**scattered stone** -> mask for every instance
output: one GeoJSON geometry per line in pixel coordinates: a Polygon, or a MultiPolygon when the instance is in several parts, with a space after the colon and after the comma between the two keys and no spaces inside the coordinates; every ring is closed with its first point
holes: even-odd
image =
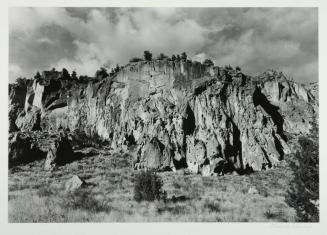
{"type": "Polygon", "coordinates": [[[237,176],[240,174],[236,171],[234,171],[233,170],[232,175],[237,176]]]}
{"type": "Polygon", "coordinates": [[[251,186],[248,191],[248,194],[258,194],[258,190],[255,188],[257,187],[251,186]]]}
{"type": "Polygon", "coordinates": [[[82,178],[77,175],[75,175],[71,177],[65,184],[65,190],[68,191],[73,191],[82,187],[86,186],[87,184],[82,178]]]}

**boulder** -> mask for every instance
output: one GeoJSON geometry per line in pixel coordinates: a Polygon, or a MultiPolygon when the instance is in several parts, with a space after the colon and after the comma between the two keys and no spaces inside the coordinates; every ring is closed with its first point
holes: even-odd
{"type": "MultiPolygon", "coordinates": [[[[206,146],[204,142],[196,139],[194,141],[193,137],[189,137],[188,140],[187,145],[188,147],[186,155],[187,164],[190,170],[194,173],[199,173],[200,169],[200,165],[201,167],[203,166],[206,159],[206,146]]],[[[210,170],[210,166],[206,166],[208,167],[207,172],[209,168],[209,172],[210,170]]]]}
{"type": "Polygon", "coordinates": [[[251,186],[248,191],[248,194],[258,194],[258,190],[255,188],[257,187],[251,186]]]}
{"type": "Polygon", "coordinates": [[[202,166],[201,169],[201,175],[204,176],[210,176],[211,175],[210,166],[209,164],[206,164],[202,166]]]}
{"type": "Polygon", "coordinates": [[[211,158],[210,163],[210,173],[212,174],[223,175],[225,170],[225,166],[227,162],[224,158],[218,156],[218,157],[211,158]]]}
{"type": "Polygon", "coordinates": [[[65,190],[68,191],[73,191],[78,189],[87,185],[87,184],[82,178],[77,175],[75,175],[71,177],[65,184],[65,190]]]}
{"type": "Polygon", "coordinates": [[[15,123],[19,130],[20,129],[22,131],[32,131],[41,130],[40,124],[41,120],[41,111],[39,108],[35,107],[34,107],[29,111],[22,111],[18,116],[15,123]]]}
{"type": "Polygon", "coordinates": [[[74,160],[74,153],[72,149],[72,147],[67,137],[63,136],[58,137],[60,138],[55,139],[49,148],[46,158],[46,159],[44,167],[45,170],[50,170],[54,168],[55,166],[59,165],[63,165],[70,162],[74,160]]]}
{"type": "Polygon", "coordinates": [[[143,167],[148,168],[160,170],[170,167],[171,163],[171,156],[170,149],[165,147],[156,137],[153,137],[144,147],[144,151],[142,156],[141,157],[141,165],[143,165],[143,167]]]}

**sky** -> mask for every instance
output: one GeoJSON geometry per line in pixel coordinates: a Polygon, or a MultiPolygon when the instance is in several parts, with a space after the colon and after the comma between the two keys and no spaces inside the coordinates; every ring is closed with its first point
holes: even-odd
{"type": "Polygon", "coordinates": [[[221,66],[227,65],[240,66],[243,72],[250,75],[257,75],[269,69],[281,71],[286,75],[301,83],[318,82],[318,8],[31,8],[21,7],[9,9],[9,82],[14,82],[17,77],[32,78],[38,71],[49,70],[55,67],[58,71],[65,67],[70,72],[74,70],[80,75],[93,76],[98,68],[103,66],[109,69],[117,64],[124,65],[133,57],[143,57],[143,50],[150,50],[155,56],[162,52],[167,55],[179,54],[185,51],[192,60],[202,61],[207,58],[212,59],[215,64],[221,66]]]}

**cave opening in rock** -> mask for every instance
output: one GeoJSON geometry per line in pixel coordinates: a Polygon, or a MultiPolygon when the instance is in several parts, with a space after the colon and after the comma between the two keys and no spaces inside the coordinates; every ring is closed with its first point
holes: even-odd
{"type": "Polygon", "coordinates": [[[125,139],[124,144],[126,144],[128,146],[135,145],[136,143],[135,139],[133,135],[134,134],[127,135],[129,134],[125,134],[125,139]]]}
{"type": "Polygon", "coordinates": [[[240,138],[240,130],[232,120],[230,120],[230,122],[233,128],[233,142],[232,146],[228,141],[226,144],[225,151],[224,149],[224,154],[226,159],[230,164],[231,165],[225,169],[226,172],[228,168],[231,172],[232,171],[239,169],[243,169],[244,168],[243,164],[242,155],[242,144],[240,138]],[[235,169],[235,165],[236,167],[238,169],[235,169]]]}
{"type": "Polygon", "coordinates": [[[187,105],[185,113],[185,118],[183,120],[183,128],[185,135],[192,135],[194,131],[196,126],[195,125],[195,117],[193,112],[189,105],[187,105]]]}
{"type": "Polygon", "coordinates": [[[173,163],[176,169],[177,170],[182,169],[186,169],[187,167],[187,162],[185,157],[184,157],[179,160],[173,159],[173,163]]]}
{"type": "Polygon", "coordinates": [[[259,105],[263,108],[265,112],[269,114],[272,119],[274,123],[277,127],[277,132],[283,139],[283,140],[287,141],[287,137],[285,135],[283,130],[283,126],[284,120],[282,116],[278,111],[279,107],[272,105],[269,101],[264,94],[263,95],[258,87],[257,86],[253,94],[253,100],[254,106],[258,106],[259,105]]]}

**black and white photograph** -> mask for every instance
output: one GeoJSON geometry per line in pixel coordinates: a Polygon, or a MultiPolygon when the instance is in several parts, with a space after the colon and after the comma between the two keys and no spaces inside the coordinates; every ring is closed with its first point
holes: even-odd
{"type": "Polygon", "coordinates": [[[7,188],[8,223],[85,223],[146,222],[285,223],[320,223],[319,132],[319,80],[318,7],[189,7],[186,3],[184,7],[97,7],[53,7],[25,6],[8,8],[8,111],[3,111],[8,124],[8,131],[2,130],[8,141],[7,188]]]}

